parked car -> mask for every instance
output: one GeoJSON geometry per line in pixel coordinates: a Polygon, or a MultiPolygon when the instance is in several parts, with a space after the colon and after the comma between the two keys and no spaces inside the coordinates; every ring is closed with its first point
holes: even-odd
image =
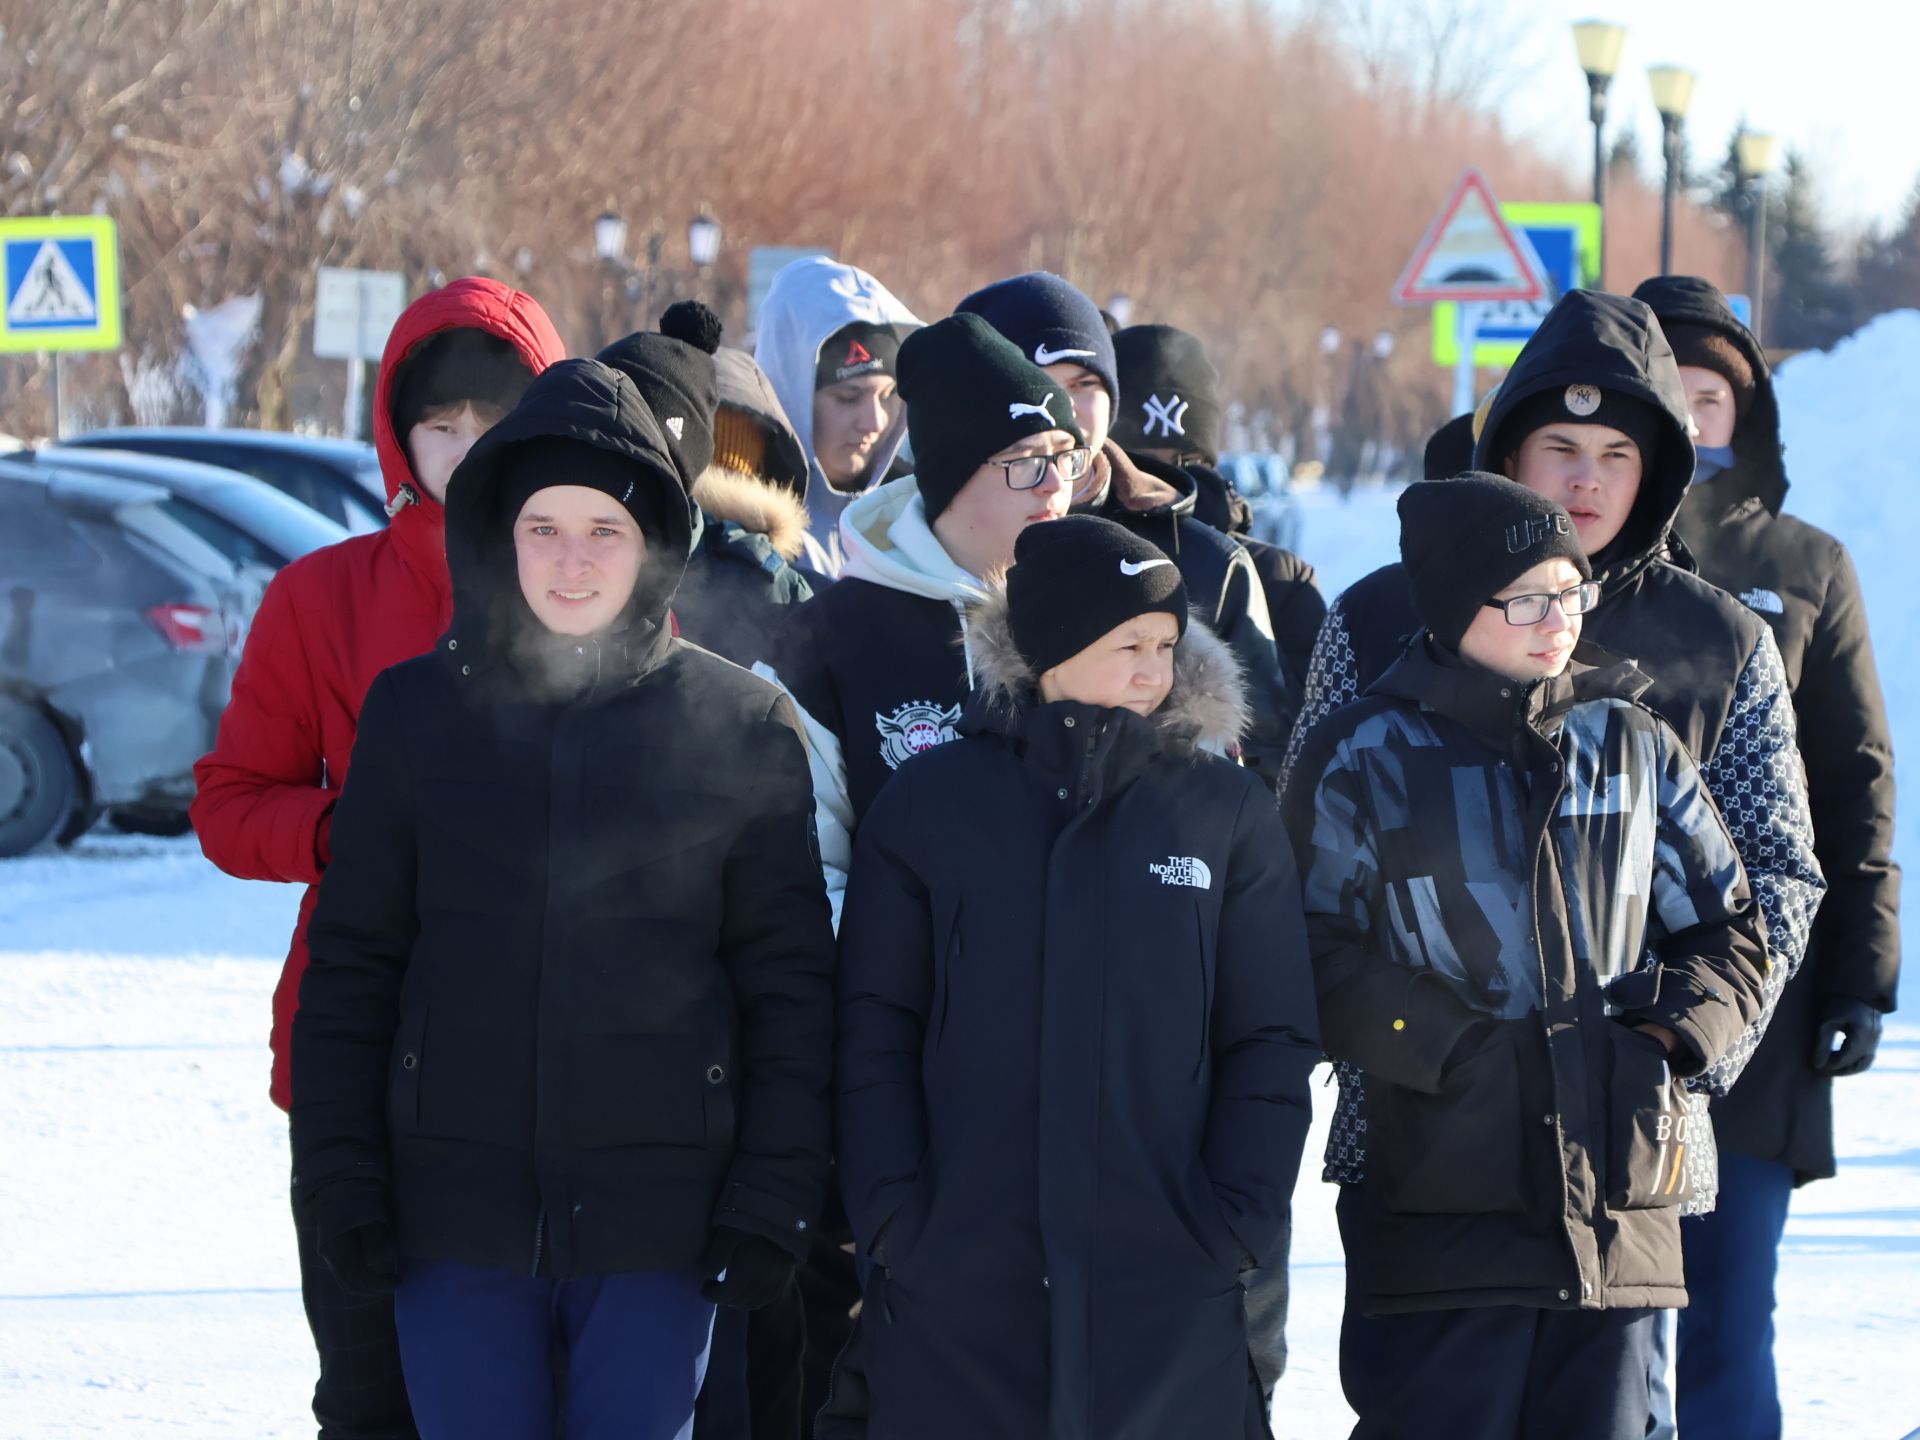
{"type": "Polygon", "coordinates": [[[347,538],[347,530],[252,476],[197,462],[126,451],[58,445],[37,451],[46,463],[89,474],[106,475],[158,485],[169,493],[160,505],[234,563],[251,592],[251,603],[256,606],[273,574],[288,563],[314,550],[347,538]]]}
{"type": "Polygon", "coordinates": [[[0,813],[0,857],[79,835],[104,808],[136,825],[166,829],[184,815],[193,794],[192,764],[212,746],[250,616],[246,592],[228,559],[168,509],[171,493],[158,486],[79,471],[27,454],[0,458],[0,813]]]}
{"type": "Polygon", "coordinates": [[[96,431],[68,439],[67,445],[106,447],[193,460],[252,475],[339,524],[352,534],[376,532],[387,524],[385,488],[374,447],[358,441],[241,429],[177,427],[129,427],[96,431]]]}

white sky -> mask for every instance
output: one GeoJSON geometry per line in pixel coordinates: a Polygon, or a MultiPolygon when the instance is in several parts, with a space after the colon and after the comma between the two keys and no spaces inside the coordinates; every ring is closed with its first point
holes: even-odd
{"type": "MultiPolygon", "coordinates": [[[[1662,62],[1686,65],[1699,75],[1686,128],[1695,164],[1719,156],[1743,115],[1754,129],[1769,130],[1812,160],[1828,222],[1848,232],[1893,221],[1920,175],[1920,109],[1914,60],[1920,52],[1920,9],[1899,0],[1507,0],[1504,29],[1513,36],[1508,69],[1488,64],[1488,94],[1512,134],[1525,136],[1584,175],[1590,174],[1591,130],[1587,120],[1585,80],[1577,65],[1570,27],[1575,20],[1607,19],[1628,27],[1621,68],[1612,85],[1609,132],[1628,125],[1639,131],[1643,161],[1658,167],[1661,125],[1649,94],[1645,70],[1662,62]]],[[[1497,9],[1485,0],[1331,0],[1331,8],[1390,13],[1395,2],[1437,15],[1497,9]]]]}

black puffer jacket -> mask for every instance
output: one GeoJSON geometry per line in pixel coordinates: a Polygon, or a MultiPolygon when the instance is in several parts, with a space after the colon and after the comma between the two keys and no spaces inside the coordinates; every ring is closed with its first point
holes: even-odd
{"type": "Polygon", "coordinates": [[[1600,1309],[1684,1304],[1678,1208],[1686,1193],[1691,1124],[1676,1080],[1711,1065],[1760,1013],[1765,931],[1727,832],[1688,752],[1669,726],[1635,702],[1647,683],[1630,665],[1614,663],[1523,686],[1456,660],[1442,664],[1419,639],[1363,697],[1317,726],[1289,782],[1287,817],[1301,862],[1322,1025],[1329,1053],[1363,1072],[1368,1140],[1367,1172],[1347,1199],[1349,1290],[1370,1313],[1494,1305],[1600,1309]],[[1670,1063],[1659,1041],[1630,1028],[1644,1022],[1670,1027],[1680,1041],[1670,1063]]]}
{"type": "Polygon", "coordinates": [[[792,563],[802,555],[807,528],[806,509],[792,492],[768,480],[713,465],[697,480],[693,494],[703,516],[702,531],[672,605],[680,635],[744,667],[772,657],[776,638],[794,607],[812,598],[813,589],[805,574],[792,563]]]}
{"type": "Polygon", "coordinates": [[[1895,794],[1891,739],[1858,579],[1844,545],[1825,532],[1781,511],[1787,491],[1776,398],[1763,352],[1714,287],[1692,277],[1665,277],[1644,283],[1636,293],[1663,321],[1707,327],[1737,346],[1754,371],[1757,386],[1733,436],[1734,466],[1691,488],[1676,527],[1697,561],[1701,575],[1743,602],[1771,626],[1795,703],[1815,830],[1815,849],[1829,886],[1812,931],[1806,962],[1786,992],[1768,1034],[1732,1094],[1714,1108],[1719,1143],[1739,1153],[1791,1164],[1802,1182],[1834,1174],[1831,1078],[1814,1072],[1810,1060],[1825,1007],[1837,997],[1861,1001],[1885,1012],[1894,1009],[1900,954],[1898,916],[1899,873],[1891,858],[1895,794]]]}
{"type": "Polygon", "coordinates": [[[1294,697],[1301,695],[1311,654],[1327,609],[1313,567],[1293,552],[1251,537],[1252,510],[1225,475],[1214,466],[1195,462],[1184,469],[1197,485],[1196,518],[1236,540],[1248,553],[1265,594],[1276,647],[1294,697]]]}
{"type": "Polygon", "coordinates": [[[1231,660],[1197,620],[1176,652],[1176,689],[1154,717],[1036,698],[1033,677],[1006,637],[1002,599],[980,605],[971,624],[981,681],[958,739],[901,769],[861,825],[842,926],[837,1087],[841,1187],[871,1273],[860,1325],[871,1411],[853,1416],[840,1384],[818,1433],[920,1440],[1067,1437],[1132,1440],[1265,1434],[1249,1364],[1240,1279],[1253,1257],[1267,1254],[1288,1203],[1308,1122],[1307,1076],[1318,1051],[1295,868],[1271,793],[1248,772],[1195,746],[1231,739],[1245,719],[1231,660]]]}
{"type": "Polygon", "coordinates": [[[806,761],[787,701],[769,684],[668,634],[664,610],[693,536],[694,512],[673,474],[653,418],[626,377],[589,360],[553,366],[466,459],[449,491],[448,550],[455,597],[453,626],[432,653],[384,672],[372,685],[334,826],[334,859],[321,888],[294,1042],[293,1137],[297,1200],[327,1230],[391,1215],[403,1254],[563,1276],[693,1266],[717,1222],[763,1235],[803,1252],[828,1176],[832,936],[815,852],[806,761]],[[595,640],[563,641],[535,625],[518,590],[508,525],[492,514],[501,453],[517,440],[567,435],[636,460],[663,490],[668,537],[656,541],[628,616],[595,640]]]}

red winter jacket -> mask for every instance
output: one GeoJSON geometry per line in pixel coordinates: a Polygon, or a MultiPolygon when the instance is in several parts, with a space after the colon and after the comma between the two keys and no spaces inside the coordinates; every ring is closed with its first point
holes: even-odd
{"type": "Polygon", "coordinates": [[[373,419],[376,446],[390,500],[407,484],[418,499],[399,510],[385,532],[344,540],[290,564],[270,583],[253,623],[213,751],[197,764],[193,823],[206,857],[235,877],[307,884],[273,1005],[271,1099],[284,1110],[290,1107],[290,1030],[307,961],[306,928],[330,854],[331,813],[346,776],[363,696],[381,670],[430,650],[451,619],[452,599],[444,552],[444,509],[416,486],[403,444],[391,425],[392,386],[399,363],[423,340],[449,327],[479,328],[513,343],[535,374],[564,356],[564,347],[545,312],[532,298],[491,280],[467,278],[424,296],[404,311],[387,343],[378,379],[373,419]]]}

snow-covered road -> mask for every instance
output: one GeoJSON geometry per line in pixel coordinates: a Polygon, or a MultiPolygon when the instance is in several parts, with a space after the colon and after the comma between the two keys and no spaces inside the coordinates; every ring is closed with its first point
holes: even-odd
{"type": "MultiPolygon", "coordinates": [[[[297,895],[291,888],[231,881],[202,861],[192,842],[93,836],[73,852],[0,864],[0,1437],[47,1437],[297,1437],[314,1433],[306,1409],[312,1366],[286,1209],[285,1121],[266,1099],[268,1004],[297,895]]],[[[1920,1026],[1896,1022],[1873,1073],[1840,1085],[1841,1178],[1800,1192],[1785,1245],[1779,1356],[1791,1435],[1897,1438],[1920,1421],[1920,1026]]],[[[1343,1436],[1351,1419],[1339,1395],[1336,1348],[1342,1272],[1329,1188],[1317,1182],[1317,1132],[1298,1196],[1292,1369],[1278,1397],[1276,1434],[1289,1437],[1343,1436]]]]}

